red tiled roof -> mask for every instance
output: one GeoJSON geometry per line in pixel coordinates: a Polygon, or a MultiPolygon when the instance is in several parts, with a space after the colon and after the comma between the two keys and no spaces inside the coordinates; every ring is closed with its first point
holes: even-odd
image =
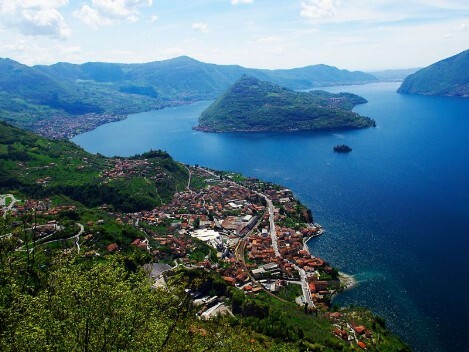
{"type": "Polygon", "coordinates": [[[365,327],[363,326],[358,326],[354,327],[354,330],[359,334],[363,334],[365,331],[365,327]]]}
{"type": "Polygon", "coordinates": [[[119,247],[118,246],[116,243],[112,243],[110,244],[106,247],[109,252],[113,252],[118,250],[119,247]]]}

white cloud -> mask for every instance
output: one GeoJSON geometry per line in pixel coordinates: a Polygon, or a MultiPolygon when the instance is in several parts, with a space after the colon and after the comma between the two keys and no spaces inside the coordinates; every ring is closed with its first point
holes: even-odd
{"type": "Polygon", "coordinates": [[[253,0],[231,0],[231,4],[233,5],[244,4],[249,4],[253,3],[253,0]]]}
{"type": "Polygon", "coordinates": [[[308,0],[301,3],[301,7],[302,9],[300,13],[302,17],[312,18],[316,18],[327,17],[335,15],[337,7],[340,5],[340,0],[308,0]]]}
{"type": "Polygon", "coordinates": [[[6,13],[10,13],[14,12],[19,9],[43,9],[58,8],[66,5],[70,2],[67,0],[0,0],[0,14],[6,13]]]}
{"type": "Polygon", "coordinates": [[[157,16],[159,15],[154,14],[156,15],[152,15],[150,18],[150,22],[154,23],[155,22],[157,21],[159,17],[157,16]]]}
{"type": "Polygon", "coordinates": [[[207,33],[208,31],[208,25],[206,23],[200,22],[196,22],[192,24],[192,29],[196,31],[199,31],[203,33],[207,33]]]}
{"type": "Polygon", "coordinates": [[[18,52],[23,52],[27,50],[27,46],[25,41],[23,40],[19,40],[21,41],[18,41],[13,44],[9,44],[3,45],[3,48],[7,50],[18,52]]]}
{"type": "Polygon", "coordinates": [[[275,36],[269,36],[267,37],[263,37],[258,39],[257,42],[260,43],[270,43],[279,41],[279,38],[275,36]]]}
{"type": "Polygon", "coordinates": [[[45,35],[62,39],[64,39],[70,36],[71,32],[70,28],[66,24],[62,16],[58,10],[54,9],[43,9],[39,10],[26,10],[22,11],[22,20],[20,24],[20,27],[23,33],[29,35],[45,35]]]}
{"type": "Polygon", "coordinates": [[[74,12],[74,15],[87,25],[91,27],[96,28],[100,25],[109,25],[113,23],[111,19],[104,17],[100,16],[98,10],[87,5],[83,5],[80,9],[74,12]]]}
{"type": "MultiPolygon", "coordinates": [[[[127,22],[131,23],[139,21],[139,9],[143,7],[151,7],[154,0],[92,0],[91,3],[84,4],[79,9],[74,12],[74,15],[88,25],[95,28],[102,25],[110,25],[122,22],[127,22]]],[[[153,16],[152,16],[152,22],[158,18],[153,16]]]]}
{"type": "Polygon", "coordinates": [[[42,35],[59,39],[65,39],[70,36],[71,30],[65,22],[64,18],[57,8],[59,8],[68,4],[68,0],[0,0],[0,19],[5,27],[14,28],[18,29],[22,34],[29,35],[42,35]]]}

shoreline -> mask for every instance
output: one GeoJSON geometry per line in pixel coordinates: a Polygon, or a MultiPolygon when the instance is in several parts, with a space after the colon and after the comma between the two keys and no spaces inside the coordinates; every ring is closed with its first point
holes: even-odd
{"type": "Polygon", "coordinates": [[[356,279],[354,275],[344,273],[344,272],[339,271],[339,279],[341,283],[341,288],[340,292],[348,291],[356,287],[359,283],[357,279],[356,279]]]}
{"type": "Polygon", "coordinates": [[[359,283],[356,278],[352,275],[339,271],[339,274],[340,288],[338,289],[331,295],[330,300],[331,304],[333,304],[334,299],[342,293],[353,289],[359,285],[359,283]]]}
{"type": "MultiPolygon", "coordinates": [[[[335,297],[341,293],[351,290],[358,286],[359,282],[354,275],[348,274],[338,270],[339,275],[338,276],[340,283],[340,288],[335,291],[331,296],[330,301],[331,299],[331,303],[335,297]]],[[[325,232],[320,224],[314,223],[313,225],[318,228],[318,233],[303,239],[303,249],[306,250],[311,257],[315,257],[314,256],[309,249],[308,244],[309,241],[320,236],[325,232]]]]}

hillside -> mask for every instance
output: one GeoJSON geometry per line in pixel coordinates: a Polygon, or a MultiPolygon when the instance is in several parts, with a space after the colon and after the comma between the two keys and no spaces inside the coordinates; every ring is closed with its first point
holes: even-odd
{"type": "Polygon", "coordinates": [[[348,93],[334,94],[322,91],[298,92],[264,81],[245,75],[240,79],[223,95],[208,107],[199,118],[199,125],[194,129],[210,132],[259,131],[280,131],[303,130],[356,128],[370,127],[375,125],[374,120],[359,115],[351,111],[354,106],[366,102],[364,98],[348,93]]]}
{"type": "Polygon", "coordinates": [[[152,208],[165,201],[169,201],[178,188],[182,189],[187,181],[187,171],[164,152],[156,151],[149,152],[139,157],[127,158],[108,158],[88,153],[69,141],[52,141],[0,122],[0,193],[8,193],[15,190],[30,197],[48,197],[56,195],[64,195],[89,207],[107,204],[124,211],[135,211],[152,208]]]}
{"type": "Polygon", "coordinates": [[[469,49],[456,55],[440,61],[420,70],[406,78],[398,90],[398,93],[409,94],[434,95],[441,96],[469,97],[469,49]]]}
{"type": "Polygon", "coordinates": [[[91,103],[83,99],[76,87],[69,82],[61,80],[55,77],[33,67],[29,67],[12,60],[6,59],[0,59],[0,117],[13,120],[20,119],[32,120],[37,116],[43,116],[54,111],[61,111],[66,114],[75,115],[83,114],[91,112],[103,112],[102,107],[91,103]],[[21,113],[28,115],[23,117],[21,113]]]}

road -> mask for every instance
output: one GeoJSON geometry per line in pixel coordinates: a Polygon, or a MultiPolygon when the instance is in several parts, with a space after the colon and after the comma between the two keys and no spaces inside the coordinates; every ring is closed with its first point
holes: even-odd
{"type": "Polygon", "coordinates": [[[77,224],[80,228],[79,232],[76,234],[75,239],[75,244],[77,248],[78,253],[80,253],[79,237],[82,235],[84,231],[84,227],[81,223],[77,223],[77,224]]]}
{"type": "Polygon", "coordinates": [[[15,198],[16,197],[12,194],[7,194],[5,195],[0,195],[0,205],[4,205],[3,206],[6,204],[6,200],[7,198],[11,198],[11,201],[3,215],[4,218],[6,218],[8,212],[12,209],[16,202],[20,201],[19,200],[15,198]]]}
{"type": "Polygon", "coordinates": [[[82,224],[78,223],[76,223],[79,227],[80,229],[77,234],[67,238],[62,238],[44,242],[40,243],[43,245],[61,241],[66,241],[71,239],[75,239],[75,244],[79,253],[80,252],[79,237],[83,234],[84,230],[84,226],[82,224]]]}
{"type": "Polygon", "coordinates": [[[307,281],[307,276],[305,271],[301,268],[294,264],[295,269],[299,272],[302,289],[305,300],[304,302],[308,304],[309,307],[315,307],[315,305],[313,301],[312,300],[311,292],[309,288],[309,285],[307,281]]]}
{"type": "Polygon", "coordinates": [[[281,255],[278,249],[278,243],[276,229],[274,218],[274,209],[272,201],[265,195],[261,194],[264,197],[267,203],[268,210],[269,214],[269,220],[270,234],[272,242],[272,246],[274,250],[275,256],[280,257],[281,257],[281,255]]]}
{"type": "Polygon", "coordinates": [[[190,188],[192,173],[191,171],[187,166],[183,165],[186,169],[188,172],[189,177],[188,178],[188,182],[186,188],[186,189],[192,193],[194,192],[190,189],[190,188]]]}
{"type": "MultiPolygon", "coordinates": [[[[272,201],[265,195],[261,193],[257,192],[256,193],[261,196],[266,200],[269,213],[270,234],[275,255],[278,257],[282,258],[282,257],[278,249],[278,243],[276,230],[274,218],[274,207],[272,201]]],[[[307,276],[305,271],[294,263],[287,259],[285,259],[294,265],[294,267],[298,272],[300,276],[300,279],[304,298],[304,302],[308,304],[309,307],[316,307],[312,299],[311,292],[309,288],[309,285],[307,281],[307,276]]]]}
{"type": "MultiPolygon", "coordinates": [[[[273,204],[271,200],[268,196],[264,194],[250,189],[244,186],[240,185],[233,181],[227,181],[241,188],[247,189],[255,193],[259,196],[264,198],[266,201],[269,214],[269,220],[270,234],[272,242],[272,246],[276,257],[282,258],[278,248],[278,243],[275,223],[274,216],[274,208],[273,204]]],[[[311,294],[307,280],[307,276],[305,271],[294,263],[288,260],[292,264],[299,274],[304,298],[304,302],[308,304],[309,307],[315,307],[311,294]]],[[[242,261],[244,264],[244,248],[245,244],[244,240],[240,240],[237,247],[235,251],[237,259],[242,261]]],[[[219,176],[208,170],[204,169],[204,171],[218,178],[219,176]]],[[[252,280],[255,281],[253,277],[249,274],[252,280]]]]}

